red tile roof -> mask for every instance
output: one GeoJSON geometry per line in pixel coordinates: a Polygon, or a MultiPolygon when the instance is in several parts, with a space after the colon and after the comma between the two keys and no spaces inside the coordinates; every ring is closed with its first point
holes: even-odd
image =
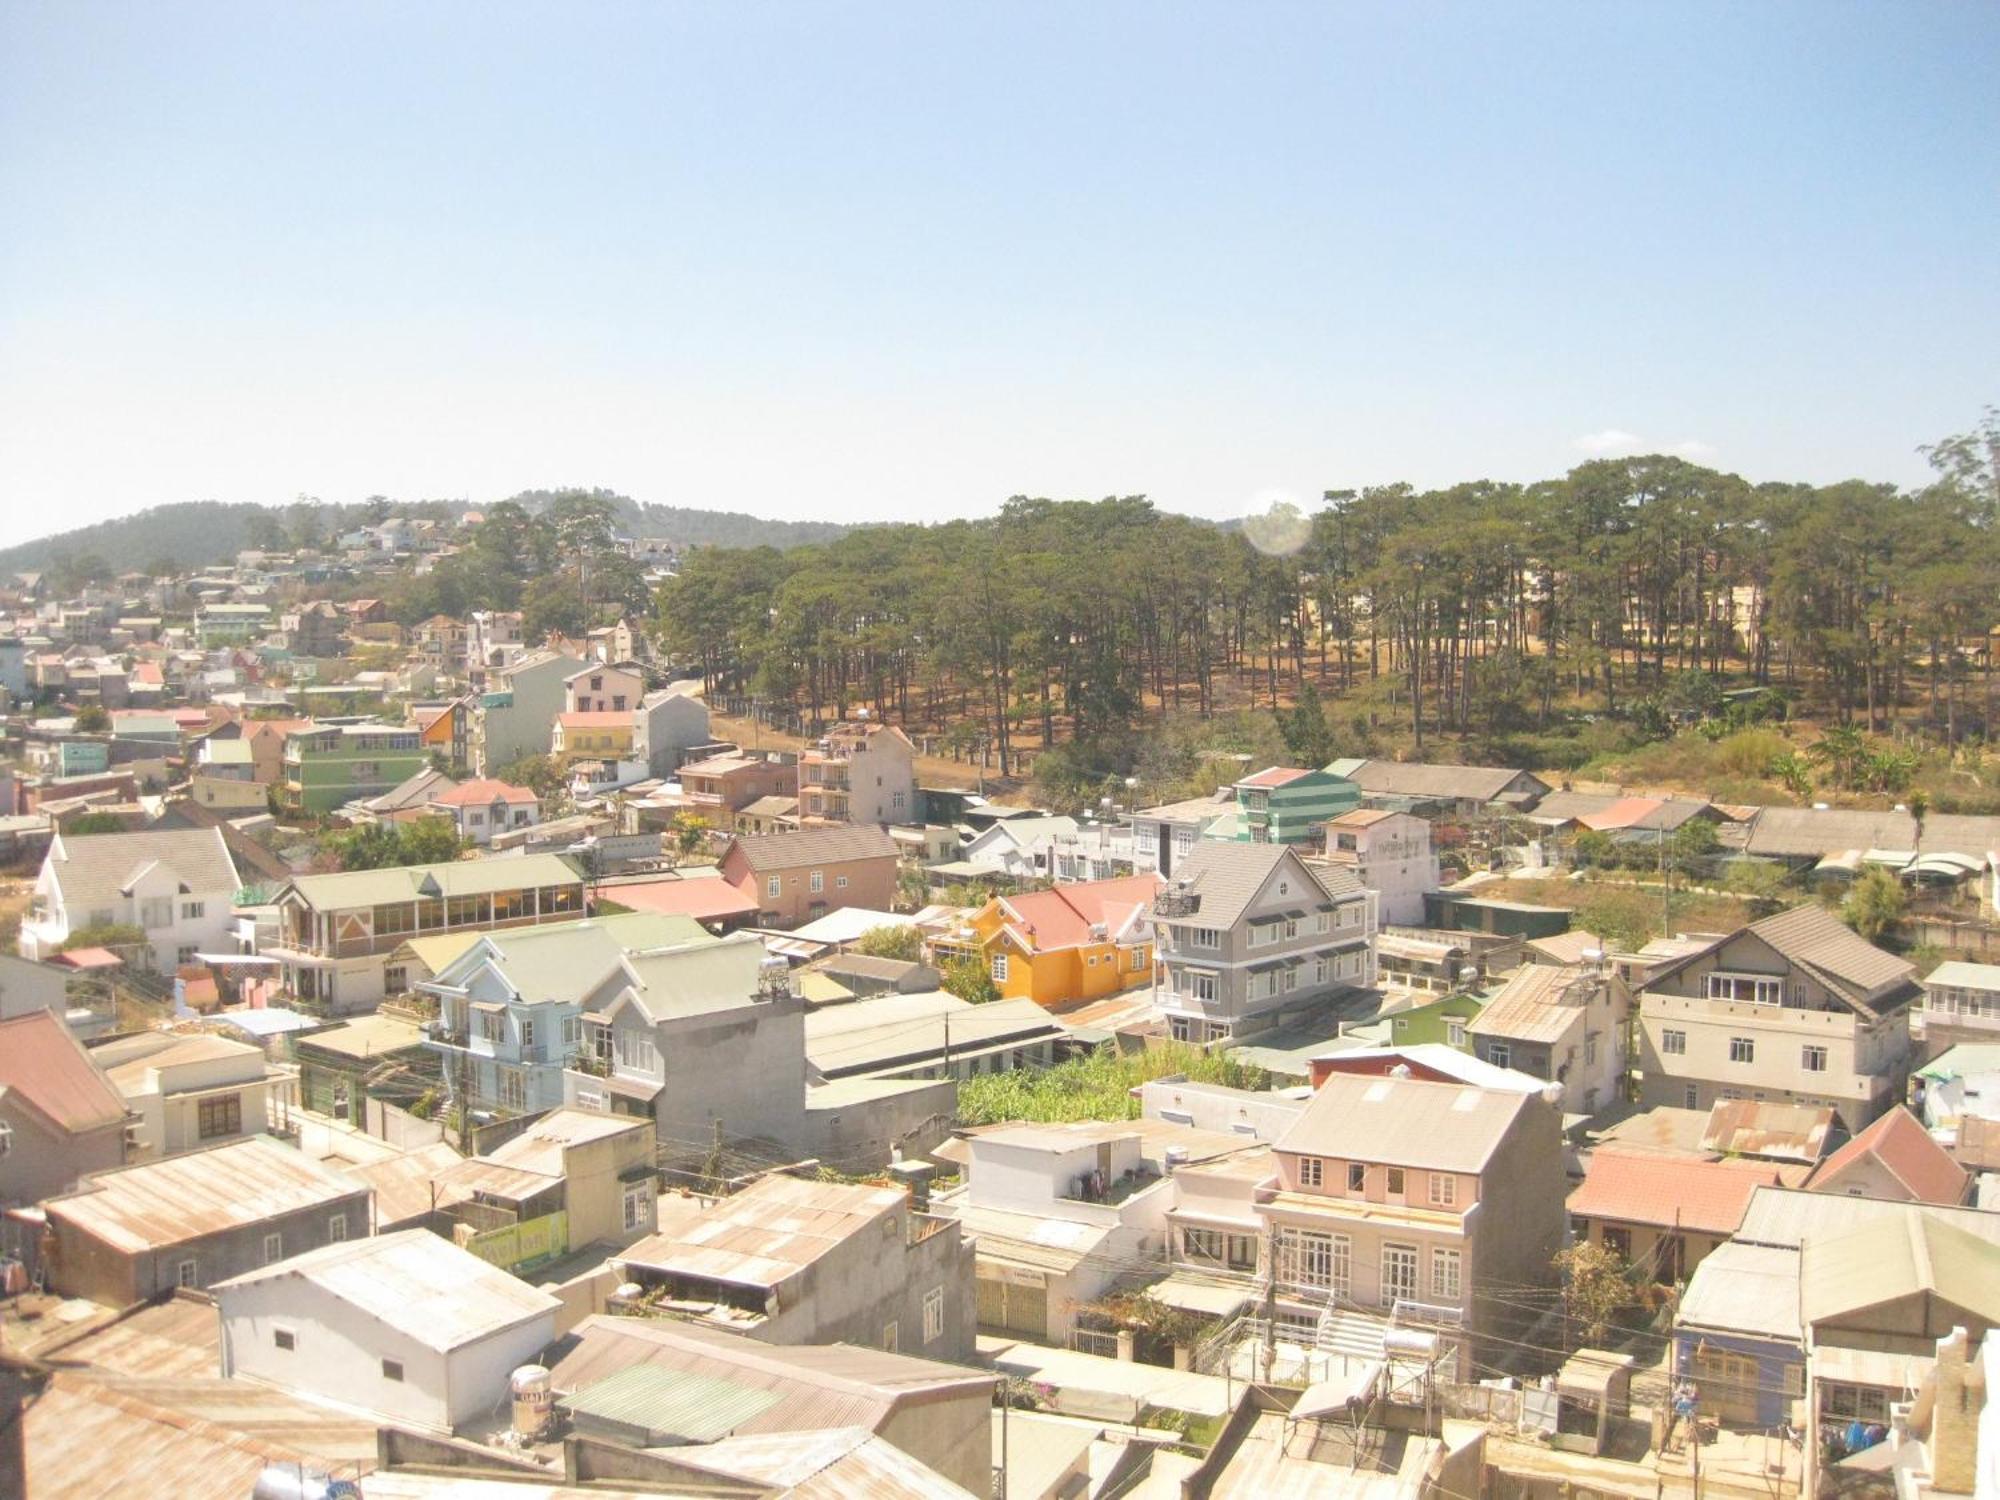
{"type": "Polygon", "coordinates": [[[123,1098],[53,1012],[37,1011],[0,1023],[0,1090],[19,1095],[57,1126],[75,1135],[122,1124],[127,1112],[123,1098]]]}
{"type": "Polygon", "coordinates": [[[1716,1162],[1599,1149],[1593,1155],[1583,1183],[1570,1196],[1567,1207],[1571,1217],[1729,1235],[1739,1227],[1753,1192],[1759,1185],[1782,1185],[1778,1169],[1770,1163],[1716,1162]]]}
{"type": "Polygon", "coordinates": [[[1282,786],[1310,774],[1309,770],[1301,768],[1273,767],[1244,778],[1237,785],[1268,788],[1282,786]]]}
{"type": "Polygon", "coordinates": [[[1102,923],[1107,933],[1094,941],[1107,941],[1139,910],[1149,906],[1162,885],[1157,876],[1151,874],[1063,885],[1051,889],[1001,898],[1003,907],[1014,916],[1011,924],[1031,939],[1036,950],[1044,952],[1093,942],[1091,927],[1102,923]]]}
{"type": "Polygon", "coordinates": [[[436,794],[429,801],[434,805],[457,806],[485,806],[497,801],[509,803],[532,803],[539,800],[532,790],[489,778],[467,781],[436,794]]]}
{"type": "Polygon", "coordinates": [[[1954,1206],[1964,1202],[1968,1179],[1967,1174],[1905,1107],[1896,1105],[1821,1163],[1808,1186],[1821,1192],[1850,1167],[1871,1156],[1919,1202],[1954,1206]]]}
{"type": "Polygon", "coordinates": [[[696,877],[597,887],[594,893],[596,897],[636,911],[684,915],[700,921],[756,914],[759,909],[758,903],[721,878],[696,877]]]}

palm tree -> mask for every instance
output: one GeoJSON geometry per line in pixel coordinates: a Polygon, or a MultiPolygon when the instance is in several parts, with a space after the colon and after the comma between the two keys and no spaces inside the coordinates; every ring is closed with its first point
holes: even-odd
{"type": "Polygon", "coordinates": [[[1844,789],[1851,787],[1856,772],[1868,753],[1865,740],[1859,728],[1851,724],[1837,724],[1828,727],[1807,751],[1808,757],[1818,763],[1826,765],[1832,774],[1835,786],[1844,789]]]}

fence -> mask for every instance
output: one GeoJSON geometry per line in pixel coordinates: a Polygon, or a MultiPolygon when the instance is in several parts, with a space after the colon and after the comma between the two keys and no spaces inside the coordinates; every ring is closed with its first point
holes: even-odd
{"type": "Polygon", "coordinates": [[[511,1272],[533,1263],[550,1260],[567,1252],[567,1212],[559,1210],[552,1214],[475,1234],[466,1241],[464,1248],[489,1263],[511,1272]]]}
{"type": "Polygon", "coordinates": [[[1072,1327],[1067,1336],[1068,1348],[1078,1352],[1116,1359],[1119,1352],[1119,1341],[1116,1333],[1072,1327]]]}

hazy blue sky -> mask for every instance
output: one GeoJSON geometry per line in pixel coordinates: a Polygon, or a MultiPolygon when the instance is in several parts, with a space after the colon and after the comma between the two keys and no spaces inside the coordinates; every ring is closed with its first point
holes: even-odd
{"type": "Polygon", "coordinates": [[[1170,508],[1226,516],[1273,490],[1557,474],[1591,452],[1672,447],[1757,478],[1921,477],[1915,445],[1970,425],[2000,394],[2000,8],[1990,3],[1466,4],[506,4],[0,2],[0,537],[10,540],[167,500],[463,496],[486,501],[532,485],[602,484],[651,500],[795,517],[920,518],[987,511],[1009,494],[1147,493],[1170,508]]]}

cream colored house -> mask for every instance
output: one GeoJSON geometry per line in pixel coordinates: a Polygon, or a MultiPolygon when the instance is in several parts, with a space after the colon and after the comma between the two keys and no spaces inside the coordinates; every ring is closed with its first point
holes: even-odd
{"type": "Polygon", "coordinates": [[[1808,905],[1756,922],[1655,971],[1641,994],[1639,1036],[1642,1105],[1706,1109],[1721,1099],[1746,1098],[1833,1107],[1849,1130],[1858,1131],[1901,1096],[1910,1063],[1909,1009],[1919,992],[1910,964],[1867,943],[1822,907],[1808,905]]]}

